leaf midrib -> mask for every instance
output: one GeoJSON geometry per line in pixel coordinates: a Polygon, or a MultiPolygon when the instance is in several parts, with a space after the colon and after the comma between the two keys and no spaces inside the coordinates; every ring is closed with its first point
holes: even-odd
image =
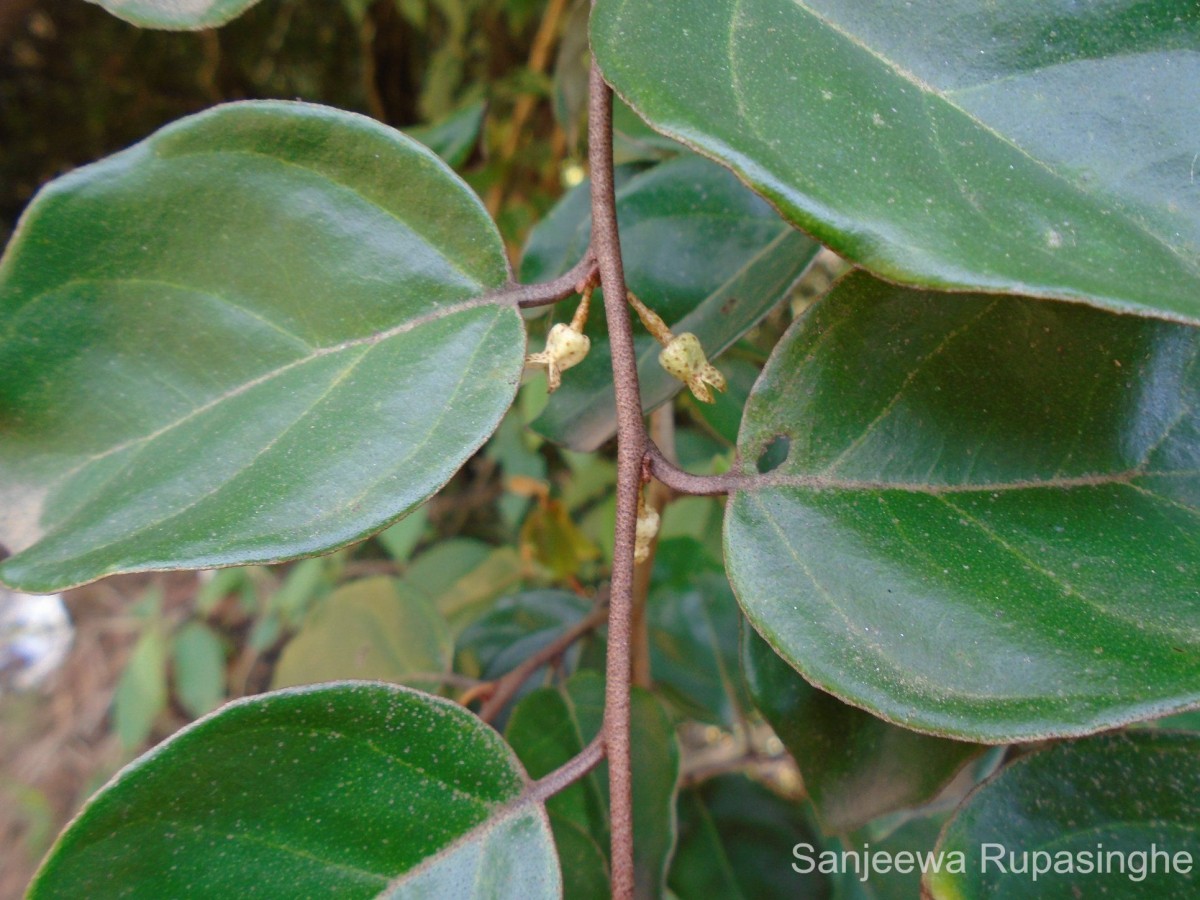
{"type": "MultiPolygon", "coordinates": [[[[768,473],[749,477],[746,482],[737,486],[734,490],[747,492],[782,487],[798,487],[816,491],[837,490],[853,492],[862,491],[890,491],[934,495],[962,493],[1000,493],[1014,491],[1048,489],[1068,490],[1083,488],[1121,486],[1135,487],[1157,496],[1158,494],[1135,482],[1142,477],[1199,477],[1200,470],[1157,471],[1136,467],[1118,472],[1042,479],[1015,479],[1011,481],[947,484],[843,478],[828,475],[784,474],[768,473]]],[[[1196,514],[1200,511],[1185,507],[1196,514]]]]}
{"type": "Polygon", "coordinates": [[[50,487],[60,484],[94,463],[128,449],[154,440],[223,403],[292,370],[324,357],[362,346],[370,347],[429,323],[467,310],[489,306],[499,306],[484,295],[436,309],[386,329],[360,337],[348,339],[337,344],[312,348],[310,353],[264,372],[216,395],[174,420],[144,435],[128,439],[87,457],[74,467],[61,474],[50,487]]]}

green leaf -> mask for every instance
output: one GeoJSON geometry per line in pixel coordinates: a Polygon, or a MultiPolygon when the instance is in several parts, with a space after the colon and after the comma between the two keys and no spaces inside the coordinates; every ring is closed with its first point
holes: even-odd
{"type": "Polygon", "coordinates": [[[118,572],[274,561],[326,551],[364,538],[416,507],[447,480],[494,429],[513,397],[524,359],[523,328],[516,310],[483,297],[508,277],[501,239],[472,192],[424,147],[364,117],[312,105],[271,101],[225,105],[175,123],[128,150],[63,177],[44,189],[27,210],[0,266],[0,411],[6,427],[0,459],[0,538],[15,554],[0,567],[0,577],[14,586],[46,592],[118,572]]]}
{"type": "Polygon", "coordinates": [[[787,457],[758,487],[738,491],[727,506],[725,532],[730,579],[750,622],[813,685],[899,725],[986,743],[1081,734],[1200,705],[1200,611],[1195,602],[1200,573],[1200,329],[1064,304],[988,296],[923,294],[854,274],[798,321],[778,345],[750,398],[738,444],[744,469],[752,473],[764,456],[787,457]]]}
{"type": "MultiPolygon", "coordinates": [[[[541,441],[527,429],[518,403],[510,410],[485,448],[486,456],[499,464],[503,476],[506,481],[517,475],[542,481],[547,479],[547,466],[545,458],[530,444],[541,441]]],[[[507,490],[497,503],[501,516],[508,527],[515,529],[522,522],[532,499],[507,490]]]]}
{"type": "Polygon", "coordinates": [[[398,522],[378,534],[376,538],[394,561],[401,563],[407,562],[413,551],[423,538],[429,522],[428,507],[422,506],[398,522]]]}
{"type": "Polygon", "coordinates": [[[277,615],[286,626],[297,627],[318,597],[330,592],[334,578],[330,570],[330,560],[326,558],[311,558],[302,560],[289,569],[281,586],[269,597],[268,606],[271,613],[277,615]]]}
{"type": "MultiPolygon", "coordinates": [[[[949,818],[948,812],[939,811],[914,816],[882,830],[872,827],[860,831],[851,836],[828,840],[820,850],[837,852],[851,851],[858,852],[860,860],[869,852],[887,853],[893,864],[889,866],[874,865],[866,878],[861,863],[856,873],[853,864],[841,866],[829,876],[834,885],[834,896],[841,900],[898,900],[920,896],[922,872],[920,859],[930,860],[943,826],[949,818]]],[[[935,856],[924,867],[931,870],[937,865],[935,856]]],[[[809,864],[797,862],[803,869],[809,864]]],[[[943,868],[947,863],[947,858],[943,856],[943,868]]],[[[877,864],[881,859],[880,855],[875,857],[877,864]]]]}
{"type": "Polygon", "coordinates": [[[1200,320],[1200,196],[1194,188],[1200,133],[1200,32],[1192,2],[1172,0],[1149,5],[1131,0],[1101,4],[954,2],[880,3],[866,0],[598,0],[592,20],[593,50],[607,80],[652,126],[729,166],[794,222],[841,254],[893,280],[922,285],[1063,298],[1176,319],[1200,320]]]}
{"type": "MultiPolygon", "coordinates": [[[[712,358],[724,351],[782,299],[820,248],[781,220],[768,205],[742,186],[729,173],[707,161],[689,155],[655,167],[630,179],[617,193],[626,274],[630,290],[662,316],[675,333],[695,332],[712,358]]],[[[615,433],[615,407],[611,385],[611,358],[604,318],[598,311],[591,316],[586,330],[592,342],[588,358],[565,374],[563,384],[531,427],[552,440],[578,450],[593,451],[615,433]]],[[[588,243],[590,223],[581,210],[573,226],[565,215],[552,217],[532,236],[523,268],[550,276],[565,270],[579,258],[588,243]],[[553,253],[568,235],[574,235],[570,250],[553,253]]],[[[643,404],[648,411],[673,397],[683,386],[656,361],[661,348],[634,318],[643,404]]]]}
{"type": "Polygon", "coordinates": [[[260,0],[107,0],[88,0],[101,6],[115,16],[140,27],[173,30],[196,30],[216,27],[236,18],[260,0]]]}
{"type": "Polygon", "coordinates": [[[552,813],[550,821],[564,879],[563,896],[566,900],[607,900],[611,897],[608,861],[604,851],[588,832],[552,813]]]}
{"type": "Polygon", "coordinates": [[[801,897],[814,899],[831,897],[830,878],[818,872],[799,874],[791,869],[793,847],[802,844],[818,848],[819,838],[807,822],[799,804],[788,801],[744,776],[727,774],[681,793],[679,800],[680,835],[668,882],[680,900],[770,900],[801,897]]]}
{"type": "Polygon", "coordinates": [[[1200,736],[1143,730],[1060,744],[1017,759],[974,792],[944,830],[937,849],[947,855],[961,854],[965,862],[961,873],[946,871],[926,874],[924,887],[938,900],[968,900],[979,897],[1075,898],[1108,895],[1125,898],[1194,897],[1196,886],[1195,862],[1200,855],[1200,736]],[[1187,861],[1187,872],[1181,872],[1177,862],[1187,861]]]}
{"type": "Polygon", "coordinates": [[[479,139],[485,108],[483,100],[468,105],[432,125],[408,129],[407,134],[431,149],[449,165],[454,168],[459,168],[466,162],[479,139]]]}
{"type": "Polygon", "coordinates": [[[1192,711],[1162,718],[1157,720],[1153,724],[1158,727],[1175,730],[1200,731],[1200,710],[1192,710],[1192,711]]]}
{"type": "Polygon", "coordinates": [[[721,440],[729,445],[735,444],[744,408],[749,394],[760,372],[760,367],[743,358],[728,356],[721,361],[721,370],[727,381],[727,391],[713,395],[715,403],[709,404],[697,402],[692,403],[692,413],[698,415],[721,440]]]}
{"type": "Polygon", "coordinates": [[[197,718],[210,712],[224,701],[226,680],[225,669],[225,650],[219,637],[204,622],[192,621],[183,626],[175,635],[172,656],[175,690],[181,705],[192,716],[197,718]]]}
{"type": "Polygon", "coordinates": [[[401,584],[402,591],[422,596],[430,600],[456,633],[488,610],[495,599],[513,588],[523,577],[523,568],[515,550],[511,547],[493,548],[481,541],[460,538],[440,542],[418,557],[406,572],[401,584]]]}
{"type": "Polygon", "coordinates": [[[697,541],[689,538],[673,538],[659,543],[655,561],[654,579],[646,609],[652,675],[657,691],[686,717],[730,727],[740,722],[748,702],[738,676],[738,639],[741,617],[737,604],[723,571],[710,559],[697,541]]]}
{"type": "Polygon", "coordinates": [[[125,750],[133,750],[141,746],[150,736],[155,720],[166,707],[168,697],[166,676],[168,644],[158,621],[151,621],[143,630],[118,681],[113,698],[113,728],[125,750]]]}
{"type": "Polygon", "coordinates": [[[272,678],[272,689],[337,680],[364,679],[403,683],[411,673],[440,673],[449,670],[452,646],[447,625],[428,600],[420,596],[403,594],[394,578],[379,576],[344,584],[314,610],[295,637],[285,647],[272,678]]]}
{"type": "Polygon", "coordinates": [[[405,585],[419,591],[429,598],[434,599],[452,590],[455,584],[468,576],[470,572],[485,564],[493,549],[485,542],[468,538],[453,538],[435,543],[413,561],[404,577],[405,585]]]}
{"type": "Polygon", "coordinates": [[[688,152],[686,147],[654,130],[626,104],[618,98],[614,98],[613,111],[614,156],[618,162],[638,160],[658,160],[688,152]]]}
{"type": "Polygon", "coordinates": [[[456,651],[459,661],[457,668],[474,670],[482,678],[492,680],[511,670],[584,619],[592,609],[593,602],[570,592],[555,589],[528,592],[501,599],[482,617],[463,630],[457,642],[456,651]]]}
{"type": "Polygon", "coordinates": [[[830,833],[847,833],[888,812],[918,806],[932,799],[982,748],[977,745],[931,737],[892,725],[810,686],[759,637],[747,630],[743,651],[743,669],[754,703],[798,764],[807,791],[823,830],[830,833]]]}
{"type": "Polygon", "coordinates": [[[161,898],[165,897],[436,896],[526,898],[558,897],[561,879],[544,807],[529,795],[524,770],[497,734],[458,705],[407,689],[374,683],[343,683],[262,695],[234,702],[187,728],[119,773],[85,808],[60,837],[29,890],[31,900],[61,896],[161,898]]]}
{"type": "MultiPolygon", "coordinates": [[[[593,608],[592,602],[571,592],[556,590],[529,591],[501,599],[489,610],[461,632],[455,648],[455,670],[487,680],[498,679],[580,623],[593,608]]],[[[545,682],[548,664],[532,672],[505,707],[492,718],[493,724],[502,729],[515,703],[545,682]]],[[[555,666],[569,673],[575,671],[590,641],[604,645],[592,635],[575,641],[555,666]]]]}
{"type": "MultiPolygon", "coordinates": [[[[522,254],[520,269],[521,280],[527,284],[549,280],[571,268],[587,250],[590,237],[590,181],[584,181],[566,193],[532,230],[522,254]]],[[[633,178],[648,168],[645,164],[617,165],[613,171],[614,186],[619,195],[633,178]]]]}
{"type": "MultiPolygon", "coordinates": [[[[636,897],[660,897],[675,838],[674,808],[679,767],[679,749],[670,720],[652,694],[635,688],[631,695],[632,734],[636,735],[632,749],[633,789],[635,798],[633,830],[636,897]]],[[[596,672],[581,672],[568,681],[563,691],[545,688],[532,692],[518,704],[509,720],[505,735],[532,777],[542,777],[577,755],[598,732],[603,719],[604,681],[596,672]]],[[[608,806],[607,763],[603,763],[591,773],[546,801],[551,815],[587,832],[606,852],[609,845],[607,814],[608,806]]]]}

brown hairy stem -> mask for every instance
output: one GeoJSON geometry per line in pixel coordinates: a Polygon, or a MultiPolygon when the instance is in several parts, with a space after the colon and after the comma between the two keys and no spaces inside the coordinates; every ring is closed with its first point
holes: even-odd
{"type": "Polygon", "coordinates": [[[643,424],[633,334],[626,303],[626,290],[617,223],[613,174],[612,133],[612,94],[593,62],[589,84],[589,166],[591,173],[592,248],[599,264],[611,350],[618,430],[616,527],[611,587],[604,727],[605,743],[609,764],[612,895],[615,900],[628,900],[634,894],[634,874],[630,716],[631,642],[634,554],[637,508],[647,438],[643,424]]]}

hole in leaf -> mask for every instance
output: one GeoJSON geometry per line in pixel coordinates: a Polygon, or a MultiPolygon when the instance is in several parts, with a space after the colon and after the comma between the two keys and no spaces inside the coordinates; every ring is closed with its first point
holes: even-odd
{"type": "Polygon", "coordinates": [[[779,435],[774,438],[764,449],[758,458],[756,465],[757,471],[762,474],[770,472],[782,465],[787,458],[790,448],[790,441],[787,436],[779,435]]]}

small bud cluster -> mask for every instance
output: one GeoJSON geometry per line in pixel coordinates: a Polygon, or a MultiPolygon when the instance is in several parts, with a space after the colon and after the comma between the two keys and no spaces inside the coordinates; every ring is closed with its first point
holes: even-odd
{"type": "MultiPolygon", "coordinates": [[[[698,337],[692,333],[673,334],[662,319],[630,292],[627,298],[647,329],[663,347],[658,362],[671,375],[687,385],[697,400],[706,403],[715,402],[711,389],[726,390],[726,380],[720,371],[708,361],[698,337]]],[[[585,291],[571,323],[557,323],[550,329],[544,351],[527,355],[526,366],[546,368],[548,391],[553,394],[561,384],[562,372],[580,363],[590,350],[590,339],[582,332],[587,319],[591,296],[591,287],[585,291]]]]}
{"type": "Polygon", "coordinates": [[[646,328],[664,348],[659,354],[659,363],[671,375],[686,384],[698,401],[706,403],[715,402],[710,387],[723,392],[726,388],[726,381],[721,372],[709,363],[697,336],[689,332],[674,335],[659,316],[647,307],[634,294],[629,294],[628,298],[646,328]]]}
{"type": "Polygon", "coordinates": [[[721,372],[708,362],[698,338],[693,333],[682,333],[671,340],[660,353],[659,362],[667,372],[686,384],[697,399],[706,403],[715,402],[708,386],[720,391],[726,390],[726,382],[721,372]]]}
{"type": "Polygon", "coordinates": [[[634,556],[635,563],[643,563],[649,559],[652,544],[658,533],[660,522],[659,513],[652,507],[646,505],[641,493],[639,493],[635,535],[634,556]]]}
{"type": "Polygon", "coordinates": [[[561,384],[561,373],[581,362],[586,356],[590,348],[590,340],[583,330],[588,315],[591,293],[590,289],[585,292],[571,323],[557,323],[550,329],[544,351],[527,355],[526,366],[546,368],[547,374],[548,392],[553,393],[561,384]]]}

